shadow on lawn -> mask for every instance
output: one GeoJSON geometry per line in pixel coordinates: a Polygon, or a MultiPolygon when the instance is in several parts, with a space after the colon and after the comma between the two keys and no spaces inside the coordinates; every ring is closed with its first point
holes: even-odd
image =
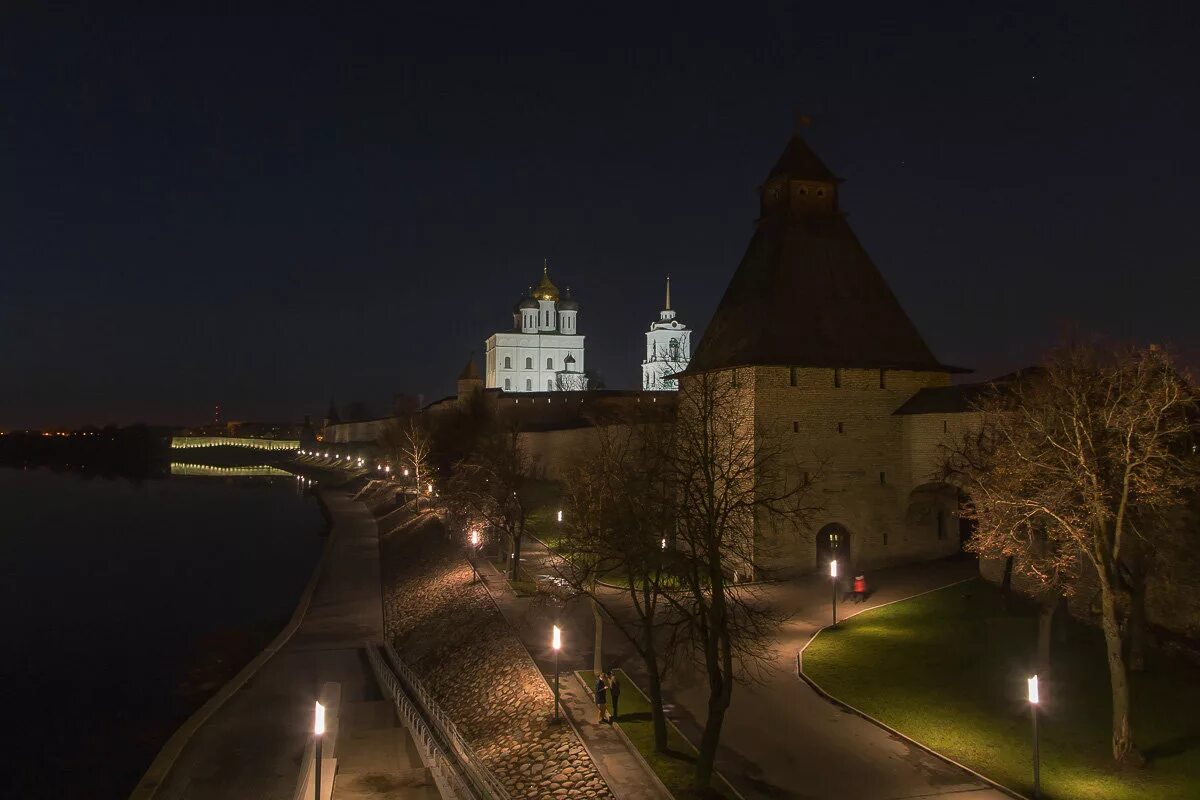
{"type": "Polygon", "coordinates": [[[1157,744],[1144,750],[1143,755],[1146,759],[1148,766],[1159,760],[1182,755],[1194,749],[1200,748],[1200,732],[1188,735],[1174,738],[1157,744]]]}

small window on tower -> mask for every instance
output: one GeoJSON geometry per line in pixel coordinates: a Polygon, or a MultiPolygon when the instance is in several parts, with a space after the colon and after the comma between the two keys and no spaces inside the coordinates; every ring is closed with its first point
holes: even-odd
{"type": "Polygon", "coordinates": [[[790,370],[790,386],[794,387],[797,386],[798,380],[798,368],[792,367],[790,370]]]}
{"type": "Polygon", "coordinates": [[[834,388],[841,388],[842,384],[842,370],[839,368],[835,368],[833,371],[833,384],[834,388]]]}
{"type": "Polygon", "coordinates": [[[532,359],[531,357],[527,357],[525,361],[525,368],[528,369],[532,369],[532,359]]]}
{"type": "Polygon", "coordinates": [[[879,474],[879,481],[881,485],[886,485],[886,473],[882,471],[879,474]]]}
{"type": "Polygon", "coordinates": [[[504,360],[504,369],[511,369],[511,357],[506,356],[504,360]]]}
{"type": "Polygon", "coordinates": [[[525,385],[526,391],[532,391],[532,380],[530,379],[526,379],[525,385]]]}
{"type": "Polygon", "coordinates": [[[886,369],[879,369],[879,389],[887,389],[886,374],[886,369]]]}
{"type": "Polygon", "coordinates": [[[507,392],[511,389],[511,379],[506,378],[504,384],[504,388],[507,392]]]}
{"type": "Polygon", "coordinates": [[[553,369],[553,361],[552,357],[548,357],[546,363],[546,367],[549,371],[553,369]]]}
{"type": "Polygon", "coordinates": [[[943,433],[948,433],[948,421],[944,420],[943,421],[943,433]]]}
{"type": "Polygon", "coordinates": [[[844,423],[842,422],[838,422],[837,425],[837,431],[840,435],[844,433],[844,423]]]}
{"type": "Polygon", "coordinates": [[[799,433],[799,422],[797,421],[793,421],[792,426],[793,433],[799,433]]]}

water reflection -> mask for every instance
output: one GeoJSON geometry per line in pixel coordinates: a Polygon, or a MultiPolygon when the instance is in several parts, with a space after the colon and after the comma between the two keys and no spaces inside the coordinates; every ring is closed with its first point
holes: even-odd
{"type": "Polygon", "coordinates": [[[192,477],[291,477],[292,473],[270,465],[228,466],[219,466],[200,464],[173,462],[170,465],[171,476],[192,477]]]}

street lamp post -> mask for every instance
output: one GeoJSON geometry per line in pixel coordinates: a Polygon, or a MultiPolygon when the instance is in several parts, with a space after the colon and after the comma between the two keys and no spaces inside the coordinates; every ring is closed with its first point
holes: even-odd
{"type": "Polygon", "coordinates": [[[833,559],[830,563],[830,571],[832,590],[832,627],[837,627],[837,585],[838,567],[837,560],[833,559]]]}
{"type": "Polygon", "coordinates": [[[1038,677],[1035,675],[1027,679],[1028,691],[1028,700],[1030,704],[1032,720],[1033,740],[1033,766],[1034,788],[1033,796],[1035,800],[1040,799],[1040,763],[1038,721],[1039,690],[1038,677]]]}
{"type": "Polygon", "coordinates": [[[322,751],[322,741],[325,730],[325,708],[318,700],[315,704],[314,727],[314,800],[321,800],[321,773],[322,751]]]}
{"type": "Polygon", "coordinates": [[[553,719],[556,723],[559,719],[559,652],[561,648],[561,630],[558,625],[554,625],[552,633],[552,647],[554,651],[555,661],[554,694],[554,708],[553,719]]]}
{"type": "Polygon", "coordinates": [[[477,582],[479,576],[475,564],[475,555],[480,543],[480,535],[478,529],[473,529],[470,533],[470,554],[471,552],[470,562],[473,574],[472,583],[477,582]]]}

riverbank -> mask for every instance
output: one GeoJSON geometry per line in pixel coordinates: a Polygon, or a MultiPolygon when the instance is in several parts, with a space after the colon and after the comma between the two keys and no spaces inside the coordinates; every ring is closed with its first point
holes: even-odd
{"type": "MultiPolygon", "coordinates": [[[[342,489],[321,493],[333,523],[326,553],[312,579],[309,600],[297,609],[294,630],[286,631],[213,700],[213,707],[179,736],[173,753],[165,751],[131,797],[141,800],[202,800],[233,797],[290,797],[294,791],[308,737],[313,701],[326,681],[341,683],[343,709],[380,703],[378,689],[361,653],[364,641],[382,641],[383,630],[378,539],[375,522],[363,504],[355,502],[342,489]]],[[[414,773],[414,778],[397,797],[428,796],[419,763],[396,766],[414,773]]],[[[413,748],[402,746],[388,751],[396,755],[416,753],[413,748]]]]}

